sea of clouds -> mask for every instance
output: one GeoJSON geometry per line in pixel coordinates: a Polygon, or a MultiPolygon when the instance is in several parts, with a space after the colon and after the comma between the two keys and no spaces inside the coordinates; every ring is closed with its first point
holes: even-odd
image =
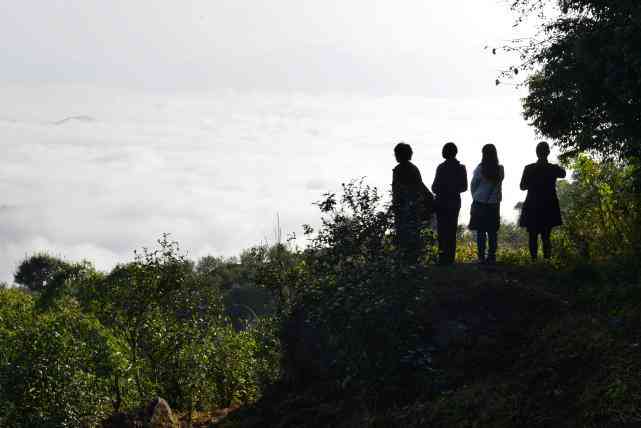
{"type": "MultiPolygon", "coordinates": [[[[326,191],[338,192],[341,183],[361,176],[387,194],[395,164],[392,149],[397,142],[405,141],[414,147],[414,159],[427,185],[431,185],[443,142],[455,141],[469,176],[479,161],[482,144],[494,142],[506,171],[502,216],[515,220],[513,206],[525,196],[518,188],[522,166],[534,160],[535,133],[522,119],[518,91],[474,98],[436,98],[350,94],[277,93],[220,91],[203,93],[136,92],[120,89],[65,85],[21,87],[13,84],[2,88],[0,103],[0,281],[10,281],[18,263],[30,254],[41,250],[71,260],[87,259],[103,270],[133,258],[133,249],[153,245],[163,232],[169,232],[193,260],[208,254],[230,256],[260,242],[273,242],[275,215],[279,213],[283,235],[301,231],[301,223],[318,224],[318,209],[312,205],[326,191]]],[[[471,199],[467,193],[464,199],[460,222],[467,220],[471,199]]]]}

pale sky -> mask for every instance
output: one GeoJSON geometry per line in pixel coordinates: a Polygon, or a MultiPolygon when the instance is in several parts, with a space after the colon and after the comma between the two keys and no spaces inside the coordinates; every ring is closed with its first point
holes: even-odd
{"type": "MultiPolygon", "coordinates": [[[[387,193],[394,163],[391,149],[400,140],[411,143],[425,182],[430,185],[443,142],[455,140],[470,174],[479,159],[482,144],[495,142],[507,171],[503,216],[513,218],[512,206],[524,197],[517,187],[523,165],[533,160],[536,137],[521,117],[520,98],[524,93],[511,85],[494,86],[495,78],[508,59],[485,50],[515,36],[507,0],[426,1],[242,0],[173,1],[5,0],[0,25],[0,280],[10,280],[17,264],[25,255],[44,250],[72,260],[90,259],[102,270],[132,258],[133,249],[152,245],[162,232],[171,232],[193,259],[206,254],[231,256],[248,247],[273,238],[273,217],[279,211],[284,231],[300,233],[301,223],[318,223],[318,213],[311,204],[325,191],[337,191],[341,182],[363,176],[387,193]],[[71,116],[81,117],[61,124],[55,123],[71,116]]],[[[465,222],[469,211],[465,197],[460,221],[465,222]]]]}
{"type": "Polygon", "coordinates": [[[512,18],[505,0],[399,1],[383,0],[278,0],[274,1],[244,0],[50,0],[46,2],[31,0],[5,1],[0,18],[0,79],[6,81],[91,83],[150,89],[188,89],[221,88],[273,90],[352,91],[437,96],[468,95],[472,93],[490,94],[499,63],[482,47],[498,43],[513,36],[512,18]]]}

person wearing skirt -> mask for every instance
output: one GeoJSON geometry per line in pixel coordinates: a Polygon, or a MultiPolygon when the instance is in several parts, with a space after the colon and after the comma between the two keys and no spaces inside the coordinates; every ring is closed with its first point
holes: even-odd
{"type": "Polygon", "coordinates": [[[492,144],[486,144],[482,149],[482,161],[474,171],[470,187],[473,200],[471,209],[469,229],[476,231],[478,258],[479,262],[492,264],[496,262],[497,236],[500,225],[500,204],[502,197],[502,182],[504,178],[504,168],[499,163],[496,147],[492,144]]]}
{"type": "Polygon", "coordinates": [[[544,259],[551,259],[551,231],[553,227],[562,225],[562,221],[559,203],[556,191],[556,180],[566,176],[566,171],[562,167],[548,162],[548,156],[551,150],[546,142],[541,142],[536,146],[537,162],[526,166],[523,172],[520,185],[521,190],[528,192],[521,210],[519,221],[519,226],[526,228],[529,235],[529,249],[532,260],[536,260],[538,253],[538,236],[541,235],[544,259]]]}

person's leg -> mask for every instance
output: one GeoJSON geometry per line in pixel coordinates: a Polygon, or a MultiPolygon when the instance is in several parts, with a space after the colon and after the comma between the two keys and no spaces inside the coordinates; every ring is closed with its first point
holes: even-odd
{"type": "Polygon", "coordinates": [[[488,231],[489,248],[488,249],[488,256],[487,258],[488,262],[493,263],[496,261],[497,241],[497,230],[490,230],[492,231],[488,231]]]}
{"type": "Polygon", "coordinates": [[[479,260],[481,263],[485,262],[485,247],[486,241],[487,243],[486,236],[487,236],[484,230],[477,230],[476,233],[476,244],[477,252],[479,260]]]}
{"type": "Polygon", "coordinates": [[[440,254],[439,261],[442,264],[448,264],[452,263],[453,259],[452,254],[454,252],[453,248],[455,244],[453,241],[455,240],[456,230],[453,230],[451,218],[451,211],[443,219],[443,226],[441,234],[442,250],[440,254]]]}
{"type": "Polygon", "coordinates": [[[418,258],[420,251],[420,243],[418,222],[411,215],[405,215],[403,216],[399,216],[397,223],[397,232],[398,248],[403,260],[410,264],[415,264],[418,258]]]}
{"type": "Polygon", "coordinates": [[[441,201],[441,203],[437,217],[437,226],[439,253],[439,264],[449,264],[453,262],[454,258],[456,239],[456,231],[458,216],[458,209],[455,213],[452,206],[448,201],[441,201]]]}
{"type": "Polygon", "coordinates": [[[446,229],[445,225],[446,217],[442,209],[437,212],[437,230],[438,252],[438,257],[439,263],[443,263],[445,255],[445,251],[446,245],[445,246],[446,234],[446,229]]]}
{"type": "Polygon", "coordinates": [[[481,263],[485,261],[486,237],[486,232],[484,231],[478,230],[476,231],[477,243],[477,249],[478,259],[481,263]]]}
{"type": "Polygon", "coordinates": [[[529,247],[530,253],[532,260],[536,260],[537,259],[538,251],[538,234],[536,231],[532,230],[528,230],[529,236],[529,247]]]}
{"type": "Polygon", "coordinates": [[[454,263],[455,259],[456,249],[456,240],[457,236],[458,220],[460,205],[458,206],[453,206],[450,210],[448,221],[448,235],[446,259],[449,264],[454,263]]]}
{"type": "Polygon", "coordinates": [[[551,228],[547,228],[542,231],[541,230],[541,235],[543,250],[544,258],[546,259],[550,259],[551,257],[551,228]]]}

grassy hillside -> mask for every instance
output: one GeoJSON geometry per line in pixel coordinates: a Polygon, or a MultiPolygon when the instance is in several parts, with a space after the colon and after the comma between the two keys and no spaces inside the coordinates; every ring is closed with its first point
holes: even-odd
{"type": "MultiPolygon", "coordinates": [[[[363,384],[343,387],[324,378],[298,385],[280,384],[255,405],[239,410],[216,426],[227,427],[518,427],[629,427],[641,425],[641,356],[638,303],[641,290],[637,287],[593,281],[575,280],[583,275],[576,271],[563,271],[544,264],[523,266],[505,265],[488,268],[468,264],[447,268],[431,267],[419,273],[428,277],[423,286],[430,291],[430,303],[417,315],[426,328],[421,330],[423,347],[419,351],[428,354],[430,365],[409,370],[406,376],[376,387],[363,384]],[[413,381],[421,378],[419,386],[413,381]]],[[[385,320],[381,320],[380,330],[386,329],[385,320]]]]}

